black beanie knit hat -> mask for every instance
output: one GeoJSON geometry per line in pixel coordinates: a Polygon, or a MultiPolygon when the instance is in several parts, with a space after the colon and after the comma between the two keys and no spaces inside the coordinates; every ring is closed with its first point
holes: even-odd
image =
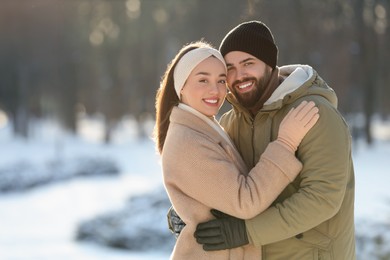
{"type": "Polygon", "coordinates": [[[273,36],[269,28],[263,23],[259,21],[248,21],[240,24],[231,30],[223,39],[219,48],[220,51],[223,56],[232,51],[240,51],[248,53],[254,56],[262,61],[267,64],[274,69],[277,63],[278,49],[275,44],[273,36]]]}

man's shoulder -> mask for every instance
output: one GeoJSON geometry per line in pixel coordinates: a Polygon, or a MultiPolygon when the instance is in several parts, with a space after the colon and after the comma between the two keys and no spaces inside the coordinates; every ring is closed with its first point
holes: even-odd
{"type": "Polygon", "coordinates": [[[322,95],[315,93],[307,93],[307,95],[302,96],[298,98],[297,98],[289,104],[290,106],[294,107],[298,106],[301,102],[305,101],[309,102],[312,101],[318,106],[322,106],[336,108],[332,101],[330,100],[326,97],[322,95]]]}

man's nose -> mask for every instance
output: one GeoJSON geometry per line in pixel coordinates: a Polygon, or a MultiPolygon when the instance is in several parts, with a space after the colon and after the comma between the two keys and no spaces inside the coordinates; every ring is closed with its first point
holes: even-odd
{"type": "Polygon", "coordinates": [[[237,80],[241,80],[246,77],[247,77],[247,73],[245,69],[237,69],[236,81],[237,80]]]}

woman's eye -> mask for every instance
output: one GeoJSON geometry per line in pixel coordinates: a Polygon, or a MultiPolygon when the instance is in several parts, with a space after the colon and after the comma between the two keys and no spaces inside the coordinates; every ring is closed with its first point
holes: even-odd
{"type": "Polygon", "coordinates": [[[201,83],[207,83],[207,80],[206,79],[202,79],[198,81],[201,83]]]}
{"type": "Polygon", "coordinates": [[[226,80],[220,80],[219,83],[224,84],[226,84],[226,80]]]}

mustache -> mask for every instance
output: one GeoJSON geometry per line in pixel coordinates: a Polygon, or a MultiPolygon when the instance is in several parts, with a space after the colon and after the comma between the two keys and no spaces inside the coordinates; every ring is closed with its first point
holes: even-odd
{"type": "Polygon", "coordinates": [[[247,77],[240,80],[237,80],[233,82],[232,86],[235,88],[237,85],[247,81],[254,81],[256,85],[257,83],[257,79],[254,77],[247,77]]]}

